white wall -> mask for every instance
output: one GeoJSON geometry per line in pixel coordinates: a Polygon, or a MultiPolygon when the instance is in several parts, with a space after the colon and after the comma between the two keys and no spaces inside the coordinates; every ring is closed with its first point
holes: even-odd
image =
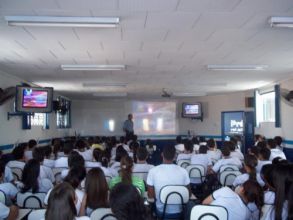
{"type": "MultiPolygon", "coordinates": [[[[34,127],[30,130],[22,130],[22,124],[21,117],[13,117],[9,120],[7,120],[7,112],[12,112],[14,108],[14,99],[12,99],[0,106],[0,145],[13,144],[19,142],[27,141],[32,138],[41,140],[45,139],[49,139],[55,137],[61,137],[69,135],[70,129],[56,129],[56,120],[55,113],[49,114],[50,122],[50,130],[44,130],[40,127],[34,127]]],[[[13,77],[2,72],[0,72],[0,88],[4,89],[10,86],[15,86],[23,81],[23,80],[13,77]]]]}

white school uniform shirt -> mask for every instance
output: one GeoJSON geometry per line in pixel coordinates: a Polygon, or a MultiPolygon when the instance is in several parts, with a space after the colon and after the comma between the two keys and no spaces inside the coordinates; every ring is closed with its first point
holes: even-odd
{"type": "Polygon", "coordinates": [[[12,168],[17,167],[15,168],[19,168],[23,170],[23,169],[25,165],[25,163],[21,161],[13,160],[14,161],[9,161],[7,164],[8,167],[12,168]]]}
{"type": "Polygon", "coordinates": [[[221,151],[219,149],[215,149],[213,150],[209,150],[207,151],[207,155],[208,155],[211,161],[215,161],[215,162],[221,159],[222,155],[221,151]]]}
{"type": "Polygon", "coordinates": [[[29,159],[33,159],[32,152],[32,150],[28,150],[24,152],[25,157],[26,161],[31,160],[29,159]]]}
{"type": "Polygon", "coordinates": [[[6,219],[8,216],[10,212],[10,208],[0,202],[0,219],[6,219]]]}
{"type": "Polygon", "coordinates": [[[115,161],[111,166],[111,168],[118,171],[119,169],[120,171],[120,162],[115,161]]]}
{"type": "Polygon", "coordinates": [[[69,173],[69,169],[65,169],[61,171],[61,178],[63,181],[68,174],[69,173]]]}
{"type": "Polygon", "coordinates": [[[122,145],[124,149],[128,152],[130,152],[131,151],[128,145],[126,144],[124,144],[122,145]]]}
{"type": "Polygon", "coordinates": [[[60,157],[59,159],[55,160],[55,168],[61,168],[65,167],[68,168],[68,157],[60,157]]]}
{"type": "MultiPolygon", "coordinates": [[[[233,186],[236,187],[241,185],[248,180],[249,180],[249,174],[245,173],[236,177],[233,183],[233,186]]],[[[256,174],[256,179],[259,184],[259,185],[263,187],[265,184],[261,177],[259,173],[256,174]]]]}
{"type": "Polygon", "coordinates": [[[272,162],[269,160],[258,160],[258,163],[256,167],[256,172],[259,173],[260,173],[263,166],[267,164],[271,164],[272,162]]]}
{"type": "Polygon", "coordinates": [[[90,148],[89,150],[86,150],[82,152],[77,150],[78,153],[83,157],[85,161],[92,161],[93,159],[93,152],[90,148]]]}
{"type": "Polygon", "coordinates": [[[247,206],[242,200],[238,194],[228,187],[224,187],[217,190],[212,193],[212,196],[214,200],[211,202],[211,205],[215,205],[222,206],[226,208],[228,212],[228,219],[235,220],[247,220],[251,218],[252,214],[252,213],[247,206]]]}
{"type": "Polygon", "coordinates": [[[10,167],[6,166],[5,165],[4,177],[3,181],[4,183],[7,182],[12,182],[14,180],[14,176],[13,175],[10,167]]]}
{"type": "MultiPolygon", "coordinates": [[[[265,191],[264,194],[264,204],[267,205],[271,205],[271,206],[266,213],[263,213],[263,220],[274,220],[275,218],[275,207],[274,209],[275,193],[272,191],[265,191]]],[[[282,219],[287,219],[288,217],[288,201],[285,201],[283,205],[282,215],[282,219]]]]}
{"type": "Polygon", "coordinates": [[[49,159],[45,159],[44,158],[43,165],[47,167],[54,168],[55,166],[55,160],[49,159]]]}
{"type": "Polygon", "coordinates": [[[286,160],[286,156],[285,156],[284,152],[277,148],[273,148],[275,149],[271,149],[271,154],[269,159],[271,162],[274,158],[278,157],[282,157],[281,158],[286,160]]]}
{"type": "MultiPolygon", "coordinates": [[[[163,212],[163,205],[160,201],[159,196],[161,188],[167,185],[182,185],[186,186],[190,184],[190,180],[187,171],[183,168],[175,164],[162,164],[160,165],[155,167],[150,170],[148,174],[147,181],[147,185],[152,186],[154,187],[156,200],[156,205],[157,209],[159,212],[163,212]]],[[[166,213],[177,213],[181,211],[181,205],[168,205],[166,209],[166,213]]]]}
{"type": "Polygon", "coordinates": [[[155,166],[150,164],[145,163],[141,164],[142,163],[136,163],[135,165],[134,163],[133,172],[143,172],[148,173],[150,169],[151,169],[155,166]]]}
{"type": "Polygon", "coordinates": [[[176,144],[175,146],[176,152],[183,152],[185,148],[184,149],[184,144],[176,144]]]}
{"type": "Polygon", "coordinates": [[[194,155],[192,153],[186,154],[188,153],[180,153],[177,157],[177,162],[180,160],[190,160],[191,156],[194,155]]]}
{"type": "Polygon", "coordinates": [[[206,154],[194,154],[193,156],[192,154],[191,161],[190,159],[191,164],[199,164],[204,166],[206,171],[207,169],[207,167],[211,165],[212,165],[212,163],[208,155],[206,154]]]}
{"type": "Polygon", "coordinates": [[[101,167],[101,163],[100,162],[86,161],[85,163],[85,167],[88,168],[90,168],[101,167]]]}
{"type": "MultiPolygon", "coordinates": [[[[42,179],[38,178],[39,189],[38,192],[42,192],[46,193],[54,187],[52,183],[49,179],[42,179]]],[[[18,181],[19,182],[16,182],[17,187],[20,189],[22,189],[24,185],[22,182],[18,181]]],[[[31,192],[31,190],[27,190],[30,192],[31,192]]]]}
{"type": "Polygon", "coordinates": [[[242,161],[244,160],[244,156],[240,150],[239,149],[232,152],[230,152],[230,157],[235,157],[239,159],[241,161],[242,161]]]}
{"type": "Polygon", "coordinates": [[[119,175],[117,171],[118,170],[113,169],[108,167],[109,168],[103,167],[100,168],[103,170],[105,176],[111,177],[111,178],[115,177],[119,175]]]}
{"type": "Polygon", "coordinates": [[[213,171],[217,173],[220,169],[221,166],[226,165],[236,165],[239,169],[242,168],[242,163],[239,159],[235,157],[234,158],[232,157],[228,157],[230,158],[225,158],[221,159],[215,163],[212,169],[213,169],[213,171]]]}
{"type": "Polygon", "coordinates": [[[0,184],[0,190],[3,191],[6,196],[10,198],[15,198],[17,193],[19,192],[19,189],[15,187],[12,183],[4,183],[0,184]]]}
{"type": "Polygon", "coordinates": [[[41,165],[40,168],[40,172],[39,176],[41,179],[44,178],[49,179],[53,184],[55,181],[55,177],[53,173],[51,168],[49,167],[43,166],[45,165],[41,165]]]}

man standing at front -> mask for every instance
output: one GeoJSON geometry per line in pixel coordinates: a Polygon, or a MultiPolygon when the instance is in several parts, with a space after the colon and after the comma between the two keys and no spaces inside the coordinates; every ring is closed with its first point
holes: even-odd
{"type": "Polygon", "coordinates": [[[134,131],[133,127],[134,125],[132,119],[133,119],[133,115],[132,114],[128,114],[128,119],[126,120],[125,121],[123,125],[123,131],[124,131],[126,135],[126,139],[128,140],[134,135],[134,131]]]}

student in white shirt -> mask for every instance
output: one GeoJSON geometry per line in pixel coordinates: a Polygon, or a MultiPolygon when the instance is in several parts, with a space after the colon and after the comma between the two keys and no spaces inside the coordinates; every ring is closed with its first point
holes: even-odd
{"type": "MultiPolygon", "coordinates": [[[[150,170],[147,178],[148,192],[148,198],[156,198],[156,208],[159,213],[163,213],[163,205],[160,201],[159,196],[161,188],[167,185],[181,185],[186,186],[190,191],[190,180],[187,171],[183,168],[173,163],[174,157],[175,159],[176,150],[174,146],[165,146],[162,154],[163,158],[163,164],[155,167],[150,170]]],[[[168,205],[166,209],[166,213],[169,214],[179,213],[181,210],[181,205],[168,205]]]]}
{"type": "Polygon", "coordinates": [[[245,160],[244,159],[244,156],[242,152],[241,153],[240,149],[236,149],[236,145],[237,143],[235,139],[234,140],[233,138],[234,142],[232,141],[231,140],[229,145],[230,149],[230,157],[235,157],[239,159],[241,161],[245,160]]]}
{"type": "Polygon", "coordinates": [[[62,156],[63,156],[63,152],[60,151],[63,149],[63,142],[60,138],[56,138],[52,140],[52,145],[54,157],[55,160],[62,156]]]}
{"type": "Polygon", "coordinates": [[[45,146],[43,147],[44,155],[45,159],[44,157],[43,165],[47,167],[54,168],[55,166],[55,160],[51,159],[52,154],[52,150],[51,146],[47,145],[49,146],[45,146]]]}
{"type": "Polygon", "coordinates": [[[196,154],[192,155],[191,160],[191,164],[197,164],[202,165],[204,166],[206,171],[211,168],[212,163],[207,153],[207,146],[205,145],[201,145],[199,149],[199,154],[196,154]]]}
{"type": "Polygon", "coordinates": [[[131,151],[129,147],[126,143],[125,137],[123,136],[121,136],[120,139],[120,143],[127,152],[130,152],[131,151]]]}
{"type": "Polygon", "coordinates": [[[257,160],[257,158],[253,155],[247,154],[246,156],[245,154],[244,165],[244,166],[246,173],[243,174],[236,177],[233,183],[233,185],[235,188],[241,185],[248,180],[251,180],[256,181],[263,187],[265,184],[261,178],[259,173],[256,172],[257,160]]]}
{"type": "Polygon", "coordinates": [[[52,220],[50,219],[59,220],[67,219],[70,220],[90,220],[90,218],[85,216],[79,217],[79,210],[76,209],[76,204],[78,203],[78,199],[79,199],[77,194],[73,187],[68,183],[64,182],[55,186],[53,190],[51,191],[50,196],[48,202],[48,207],[47,207],[44,219],[47,220],[52,220]]]}
{"type": "Polygon", "coordinates": [[[127,151],[123,148],[124,147],[120,145],[120,146],[117,147],[116,150],[115,162],[111,164],[111,168],[117,170],[117,171],[120,170],[120,162],[121,158],[128,155],[127,151]]]}
{"type": "Polygon", "coordinates": [[[147,139],[146,141],[146,145],[145,146],[150,156],[156,151],[157,147],[157,146],[153,144],[151,139],[147,139]]]}
{"type": "Polygon", "coordinates": [[[221,151],[216,147],[216,141],[215,143],[214,139],[210,139],[207,141],[207,145],[208,149],[207,153],[209,157],[212,162],[213,163],[214,163],[221,159],[222,155],[221,151]]]}
{"type": "Polygon", "coordinates": [[[13,182],[14,180],[14,178],[11,168],[7,166],[5,166],[4,177],[3,182],[13,182]]]}
{"type": "Polygon", "coordinates": [[[78,140],[76,143],[77,151],[84,159],[86,161],[92,161],[93,157],[92,155],[92,151],[90,148],[89,150],[85,147],[87,147],[86,143],[82,140],[78,140]]]}
{"type": "Polygon", "coordinates": [[[263,148],[259,149],[258,156],[258,163],[256,169],[257,173],[261,173],[260,172],[262,168],[265,164],[270,164],[273,162],[269,160],[271,152],[268,148],[264,147],[266,148],[263,148]]]}
{"type": "Polygon", "coordinates": [[[68,157],[68,165],[69,169],[65,169],[61,171],[61,178],[64,179],[68,174],[70,169],[74,168],[75,167],[85,167],[85,161],[83,157],[76,151],[72,151],[68,157]]]}
{"type": "Polygon", "coordinates": [[[193,145],[192,141],[188,140],[185,140],[184,143],[184,151],[177,156],[177,164],[178,162],[178,161],[183,160],[190,160],[191,156],[192,158],[193,152],[193,145]]]}
{"type": "Polygon", "coordinates": [[[181,136],[177,136],[176,139],[176,143],[175,147],[176,151],[177,154],[182,153],[184,150],[184,143],[183,145],[181,136]]]}
{"type": "Polygon", "coordinates": [[[14,160],[8,162],[7,165],[8,167],[12,168],[16,167],[14,168],[19,168],[23,170],[23,169],[25,165],[25,158],[24,154],[25,150],[25,146],[24,145],[20,145],[18,146],[13,149],[12,154],[14,158],[14,160]]]}
{"type": "Polygon", "coordinates": [[[72,151],[73,148],[71,143],[67,142],[69,143],[65,143],[63,148],[64,152],[64,156],[61,157],[55,160],[55,168],[68,168],[68,156],[72,151]]]}
{"type": "Polygon", "coordinates": [[[6,198],[11,199],[15,199],[16,195],[18,192],[19,191],[12,183],[8,182],[4,182],[5,176],[5,165],[1,160],[0,165],[0,190],[5,193],[6,197],[6,198]]]}
{"type": "Polygon", "coordinates": [[[254,142],[255,142],[254,146],[257,146],[259,142],[263,142],[264,141],[264,137],[263,136],[259,134],[255,134],[254,137],[254,142]]]}
{"type": "MultiPolygon", "coordinates": [[[[136,158],[137,156],[137,163],[135,164],[134,165],[132,172],[135,173],[135,172],[144,173],[148,173],[150,169],[154,167],[153,165],[147,163],[146,161],[148,156],[148,152],[147,152],[146,148],[142,147],[139,147],[137,151],[136,158]]],[[[145,180],[146,182],[146,179],[145,180]]]]}
{"type": "Polygon", "coordinates": [[[218,173],[221,167],[221,166],[226,165],[236,165],[239,169],[242,168],[242,163],[238,158],[234,157],[235,158],[230,157],[230,149],[229,145],[230,145],[229,141],[224,141],[223,145],[221,149],[222,155],[223,158],[216,162],[212,168],[212,170],[214,173],[218,173]]]}
{"type": "Polygon", "coordinates": [[[283,140],[281,136],[276,136],[274,137],[274,141],[275,141],[277,146],[275,147],[278,149],[282,151],[283,151],[283,147],[282,144],[283,140]]]}
{"type": "Polygon", "coordinates": [[[28,148],[25,152],[25,160],[27,161],[33,158],[32,153],[35,147],[37,147],[37,141],[33,139],[32,139],[28,141],[28,148]]]}
{"type": "Polygon", "coordinates": [[[198,153],[199,149],[200,146],[199,141],[197,137],[193,137],[192,139],[193,147],[193,151],[196,155],[198,153]]]}
{"type": "Polygon", "coordinates": [[[101,163],[99,161],[100,155],[102,152],[103,151],[98,148],[94,148],[96,149],[93,149],[93,161],[85,161],[85,166],[86,168],[101,167],[101,163]]]}
{"type": "MultiPolygon", "coordinates": [[[[251,180],[247,180],[235,193],[231,188],[225,187],[221,188],[215,191],[202,202],[202,204],[207,205],[216,205],[221,206],[226,208],[228,212],[228,219],[234,220],[247,220],[253,218],[253,212],[259,212],[263,204],[263,191],[257,182],[251,180]],[[252,203],[256,203],[256,207],[250,206],[252,203]]],[[[258,216],[257,220],[260,217],[258,216]]]]}
{"type": "Polygon", "coordinates": [[[274,158],[279,157],[285,160],[286,160],[286,158],[285,154],[281,150],[277,148],[276,142],[272,139],[268,139],[267,143],[270,150],[271,150],[270,161],[273,161],[274,158]]]}
{"type": "Polygon", "coordinates": [[[0,201],[0,219],[12,220],[16,220],[18,216],[19,210],[19,208],[18,207],[13,205],[9,207],[7,207],[4,203],[3,205],[0,201]]]}
{"type": "Polygon", "coordinates": [[[110,159],[105,151],[103,151],[100,155],[99,161],[101,164],[101,169],[103,170],[105,177],[109,179],[110,178],[112,178],[118,176],[118,171],[109,167],[109,163],[110,159]]]}

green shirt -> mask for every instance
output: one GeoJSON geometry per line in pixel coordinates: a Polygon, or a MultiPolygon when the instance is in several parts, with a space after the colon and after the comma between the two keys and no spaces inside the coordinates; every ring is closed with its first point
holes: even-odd
{"type": "MultiPolygon", "coordinates": [[[[143,180],[138,177],[134,176],[132,176],[132,184],[140,190],[142,196],[144,195],[145,191],[145,185],[143,180]]],[[[109,184],[109,188],[111,189],[117,184],[121,182],[122,180],[120,176],[118,176],[113,178],[112,178],[109,184]]]]}

